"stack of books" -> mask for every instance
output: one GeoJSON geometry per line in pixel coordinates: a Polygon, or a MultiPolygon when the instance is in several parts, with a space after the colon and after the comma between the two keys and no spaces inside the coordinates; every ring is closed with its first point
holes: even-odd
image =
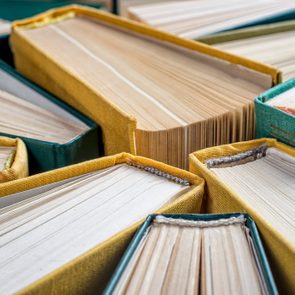
{"type": "Polygon", "coordinates": [[[104,132],[106,154],[128,151],[183,168],[187,167],[188,154],[196,150],[216,145],[254,138],[255,129],[254,114],[254,97],[279,82],[279,74],[275,69],[248,61],[201,44],[188,41],[97,11],[81,7],[69,7],[47,13],[23,22],[15,23],[11,40],[17,69],[28,77],[92,118],[101,126],[104,132]],[[51,19],[50,25],[46,25],[47,18],[51,19]],[[83,102],[78,94],[83,92],[83,102]],[[39,22],[45,22],[40,27],[39,22]],[[56,42],[60,45],[57,49],[56,42]]]}
{"type": "Polygon", "coordinates": [[[128,14],[129,18],[145,23],[163,30],[186,38],[195,39],[218,32],[261,24],[284,20],[293,19],[295,14],[295,4],[293,0],[249,0],[246,2],[242,0],[225,0],[221,1],[215,0],[195,0],[189,1],[174,1],[154,3],[150,4],[146,0],[143,5],[128,6],[128,14]]]}
{"type": "Polygon", "coordinates": [[[60,7],[71,1],[12,0],[0,3],[0,17],[11,20],[29,16],[40,11],[39,15],[13,22],[9,36],[10,24],[0,22],[0,60],[0,69],[0,294],[102,294],[214,294],[295,294],[295,258],[295,100],[294,33],[295,0],[184,0],[128,0],[119,2],[107,0],[78,0],[79,5],[60,7]],[[133,19],[121,18],[103,10],[116,11],[120,5],[121,14],[133,19]],[[124,253],[134,234],[134,239],[124,253]],[[265,243],[267,256],[261,242],[265,243]],[[103,8],[98,10],[88,6],[103,8]]]}

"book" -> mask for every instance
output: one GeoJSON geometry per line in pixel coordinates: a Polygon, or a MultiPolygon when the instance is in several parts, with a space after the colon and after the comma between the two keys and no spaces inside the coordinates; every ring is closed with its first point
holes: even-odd
{"type": "Polygon", "coordinates": [[[88,162],[53,172],[38,175],[39,182],[36,177],[27,178],[23,183],[28,184],[34,182],[35,188],[28,190],[28,185],[22,193],[20,182],[16,187],[20,190],[17,194],[0,197],[0,208],[1,255],[0,259],[1,279],[0,289],[2,294],[13,293],[23,290],[33,290],[39,282],[46,290],[46,283],[51,284],[52,273],[60,276],[54,281],[55,288],[59,283],[64,292],[76,292],[81,288],[86,292],[95,285],[102,284],[103,278],[107,275],[104,265],[105,261],[110,264],[119,255],[115,255],[116,250],[120,252],[121,242],[132,234],[131,229],[150,213],[166,208],[172,210],[183,211],[186,206],[184,202],[191,203],[192,211],[200,209],[202,193],[202,181],[185,171],[177,171],[173,173],[173,168],[147,160],[136,159],[128,155],[120,155],[114,157],[88,162]],[[73,269],[73,277],[66,279],[62,275],[68,267],[73,269]],[[90,263],[87,258],[92,253],[101,258],[100,263],[96,258],[90,263]],[[51,183],[45,184],[47,176],[51,183]],[[85,259],[89,264],[83,265],[85,259]],[[81,283],[86,275],[87,279],[81,283]]]}
{"type": "Polygon", "coordinates": [[[255,130],[254,117],[254,98],[279,80],[279,75],[276,70],[228,55],[202,44],[167,35],[160,32],[96,10],[74,6],[47,13],[27,21],[16,23],[12,35],[12,44],[17,68],[31,79],[95,120],[104,130],[106,154],[125,151],[152,158],[182,168],[187,167],[188,155],[192,151],[214,145],[253,138],[255,130]],[[48,17],[53,18],[49,25],[33,27],[37,23],[48,17]],[[29,45],[40,59],[38,63],[25,49],[29,45]],[[49,63],[55,69],[47,72],[48,67],[40,65],[49,63]],[[82,100],[76,93],[83,92],[88,97],[82,100]],[[64,50],[57,48],[51,40],[56,40],[64,50]],[[39,72],[38,76],[33,74],[32,68],[39,72]],[[66,82],[60,83],[61,75],[66,82]],[[53,87],[57,83],[60,87],[53,87]]]}
{"type": "Polygon", "coordinates": [[[197,0],[193,1],[174,1],[154,3],[150,4],[146,0],[142,5],[128,6],[128,17],[137,21],[143,22],[147,24],[168,32],[190,39],[196,39],[200,37],[210,35],[219,32],[262,24],[294,19],[295,5],[293,0],[250,0],[246,2],[241,0],[227,0],[223,1],[211,0],[197,0]]]}
{"type": "Polygon", "coordinates": [[[26,147],[22,140],[18,139],[13,139],[6,137],[0,136],[0,184],[5,182],[14,180],[28,176],[28,161],[26,147]]]}
{"type": "Polygon", "coordinates": [[[0,120],[1,132],[17,136],[21,136],[34,139],[62,144],[69,142],[87,130],[87,125],[80,121],[61,116],[54,113],[21,98],[15,96],[7,92],[0,90],[0,120]]]}
{"type": "Polygon", "coordinates": [[[7,20],[0,19],[0,36],[6,35],[10,33],[10,30],[11,26],[10,22],[6,21],[7,20]]]}
{"type": "Polygon", "coordinates": [[[98,127],[95,123],[64,104],[21,76],[5,63],[0,61],[0,134],[4,136],[15,137],[19,137],[24,140],[28,149],[30,169],[30,173],[35,173],[52,169],[89,159],[98,157],[101,152],[98,146],[100,140],[98,127]]]}
{"type": "Polygon", "coordinates": [[[218,48],[226,51],[262,62],[273,66],[281,70],[283,82],[295,77],[295,67],[292,62],[295,57],[294,50],[291,49],[295,46],[295,21],[290,21],[275,24],[258,26],[219,34],[201,39],[201,41],[212,44],[218,48]]]}
{"type": "Polygon", "coordinates": [[[254,223],[248,216],[239,214],[199,215],[187,215],[155,215],[149,216],[145,223],[137,233],[123,257],[103,295],[116,294],[213,294],[217,292],[221,294],[230,294],[234,293],[245,294],[278,294],[269,266],[261,257],[266,257],[262,247],[257,247],[257,243],[261,243],[254,223]]]}
{"type": "Polygon", "coordinates": [[[274,139],[258,139],[256,140],[209,148],[195,153],[190,156],[190,171],[206,179],[208,190],[208,196],[206,208],[207,212],[228,212],[235,210],[249,213],[254,219],[258,226],[267,249],[271,265],[275,275],[281,293],[292,294],[295,289],[294,280],[294,260],[289,258],[295,255],[294,223],[295,201],[294,197],[295,163],[295,152],[294,148],[278,142],[274,139]]]}
{"type": "Polygon", "coordinates": [[[216,159],[219,163],[214,163],[215,159],[208,160],[206,163],[215,174],[245,201],[255,207],[262,217],[266,220],[279,232],[295,246],[295,222],[293,218],[295,205],[294,193],[295,187],[295,157],[281,151],[275,148],[268,148],[262,145],[256,149],[247,151],[242,154],[216,159]],[[264,177],[257,177],[262,174],[264,177]]]}
{"type": "Polygon", "coordinates": [[[295,147],[295,77],[281,84],[276,87],[272,88],[258,96],[255,100],[256,124],[256,135],[258,138],[263,137],[270,137],[275,138],[291,146],[295,147]]]}

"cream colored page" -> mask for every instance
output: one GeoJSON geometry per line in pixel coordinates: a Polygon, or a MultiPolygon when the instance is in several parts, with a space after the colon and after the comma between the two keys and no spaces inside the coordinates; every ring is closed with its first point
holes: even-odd
{"type": "Polygon", "coordinates": [[[14,77],[14,76],[0,67],[0,90],[9,93],[13,95],[29,102],[35,105],[45,109],[50,112],[65,119],[68,122],[78,127],[88,129],[87,125],[79,119],[56,104],[52,102],[41,94],[14,77]]]}
{"type": "Polygon", "coordinates": [[[116,165],[116,166],[81,177],[36,196],[32,197],[14,205],[4,208],[0,218],[0,231],[1,235],[0,252],[0,290],[1,294],[13,293],[30,284],[102,242],[163,206],[187,187],[172,182],[164,178],[127,165],[116,165]]]}
{"type": "Polygon", "coordinates": [[[267,294],[263,283],[264,279],[256,263],[254,253],[249,241],[250,237],[245,227],[241,217],[206,222],[168,218],[158,216],[154,221],[143,238],[123,272],[113,294],[216,294],[229,294],[236,293],[245,295],[256,294],[267,294]]]}
{"type": "Polygon", "coordinates": [[[281,106],[291,108],[295,110],[295,88],[291,88],[291,89],[282,93],[267,101],[266,104],[268,104],[274,106],[281,106]]]}
{"type": "Polygon", "coordinates": [[[86,126],[76,124],[50,112],[42,108],[6,92],[0,90],[0,100],[1,104],[0,113],[0,120],[1,132],[14,135],[52,142],[65,143],[80,135],[82,133],[86,131],[86,126]]]}
{"type": "Polygon", "coordinates": [[[249,38],[222,43],[214,45],[219,48],[230,52],[236,54],[250,58],[273,66],[281,70],[283,74],[283,80],[286,81],[290,79],[295,77],[295,67],[294,63],[295,55],[295,30],[290,31],[270,34],[249,38]]]}
{"type": "Polygon", "coordinates": [[[246,103],[250,103],[256,95],[265,90],[268,86],[259,86],[237,75],[226,72],[222,66],[218,67],[213,66],[202,60],[198,54],[184,51],[178,47],[174,48],[156,42],[152,42],[120,30],[102,25],[85,18],[76,17],[75,19],[68,20],[54,25],[32,30],[26,30],[19,32],[34,42],[41,50],[50,55],[88,85],[109,99],[126,112],[133,115],[138,119],[138,128],[149,130],[161,130],[190,124],[237,108],[246,103]],[[59,43],[59,50],[54,46],[53,39],[59,43]],[[72,58],[79,55],[79,59],[72,58]],[[94,43],[93,40],[100,40],[94,43]],[[109,38],[110,34],[114,38],[109,38]]]}
{"type": "Polygon", "coordinates": [[[135,252],[113,294],[196,294],[199,282],[200,250],[200,243],[201,239],[200,230],[188,228],[183,228],[176,226],[170,226],[161,225],[157,226],[152,226],[150,231],[140,246],[139,250],[135,252]]]}
{"type": "Polygon", "coordinates": [[[211,169],[214,173],[234,191],[256,211],[274,228],[283,235],[286,239],[295,245],[295,219],[294,215],[295,209],[295,164],[294,157],[281,155],[280,153],[270,150],[267,156],[255,161],[250,162],[246,164],[233,166],[226,168],[217,168],[211,169]]]}
{"type": "Polygon", "coordinates": [[[286,13],[295,8],[294,0],[251,0],[247,1],[237,0],[227,0],[223,1],[209,0],[200,0],[196,1],[182,1],[154,4],[138,5],[128,9],[130,17],[137,19],[166,31],[188,38],[194,39],[198,37],[211,34],[217,32],[224,31],[231,28],[273,16],[282,13],[286,13]]]}

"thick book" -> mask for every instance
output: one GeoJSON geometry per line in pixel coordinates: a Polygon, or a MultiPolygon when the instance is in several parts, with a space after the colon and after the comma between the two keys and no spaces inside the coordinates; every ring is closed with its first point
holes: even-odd
{"type": "Polygon", "coordinates": [[[265,137],[272,137],[291,146],[295,147],[295,77],[263,93],[257,97],[255,101],[256,123],[256,135],[258,138],[265,137]]]}
{"type": "Polygon", "coordinates": [[[32,18],[14,23],[11,40],[17,69],[31,79],[95,120],[103,129],[106,155],[124,151],[152,158],[179,167],[187,167],[188,153],[210,146],[254,138],[255,129],[254,118],[254,97],[280,81],[280,73],[273,68],[231,55],[203,44],[184,39],[93,9],[76,6],[71,6],[48,12],[32,18]],[[54,46],[58,41],[59,47],[54,46]]]}
{"type": "Polygon", "coordinates": [[[142,4],[136,3],[133,7],[132,4],[127,8],[129,18],[142,22],[168,32],[190,39],[196,39],[204,36],[208,36],[215,33],[263,24],[265,24],[294,19],[295,13],[295,4],[293,0],[225,0],[221,1],[217,0],[166,1],[157,3],[150,3],[146,0],[142,4]]]}
{"type": "Polygon", "coordinates": [[[200,212],[205,182],[194,174],[148,159],[125,154],[120,154],[78,164],[8,183],[0,186],[0,213],[1,251],[0,264],[0,294],[9,294],[18,292],[29,294],[50,290],[53,294],[100,294],[132,235],[147,215],[154,212],[169,213],[200,212]]]}
{"type": "Polygon", "coordinates": [[[270,294],[274,295],[278,293],[256,226],[252,219],[246,214],[184,214],[150,215],[135,235],[114,273],[112,278],[104,292],[104,295],[117,294],[255,294],[270,294]]]}
{"type": "Polygon", "coordinates": [[[26,147],[23,141],[18,138],[14,139],[6,137],[0,136],[0,183],[1,183],[18,179],[28,176],[28,160],[26,147]]]}
{"type": "Polygon", "coordinates": [[[231,31],[217,34],[206,37],[200,38],[198,40],[217,47],[217,48],[236,54],[274,66],[282,71],[283,82],[295,77],[295,67],[294,63],[295,55],[295,20],[291,21],[288,21],[265,25],[261,25],[248,28],[231,31]]]}
{"type": "Polygon", "coordinates": [[[276,278],[281,294],[293,294],[295,290],[294,278],[295,274],[295,232],[295,222],[294,218],[295,210],[294,186],[295,182],[295,149],[273,139],[259,139],[251,141],[209,148],[190,155],[190,170],[206,180],[208,191],[206,209],[208,213],[229,212],[237,211],[250,213],[258,226],[269,254],[269,260],[276,278]]]}
{"type": "Polygon", "coordinates": [[[0,135],[11,137],[19,137],[25,142],[28,151],[30,174],[32,174],[95,158],[102,155],[102,142],[100,130],[94,122],[64,103],[60,101],[19,74],[12,68],[0,60],[0,135]]]}

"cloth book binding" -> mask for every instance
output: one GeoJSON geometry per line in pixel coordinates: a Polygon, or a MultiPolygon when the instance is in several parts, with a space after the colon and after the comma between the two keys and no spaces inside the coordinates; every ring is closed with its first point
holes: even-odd
{"type": "Polygon", "coordinates": [[[237,293],[242,294],[278,294],[256,226],[252,219],[248,215],[234,214],[173,214],[171,215],[150,215],[138,231],[132,241],[121,260],[113,276],[104,292],[104,295],[119,294],[212,294],[217,292],[221,294],[237,293]]]}
{"type": "Polygon", "coordinates": [[[258,139],[251,141],[209,148],[190,155],[190,170],[206,180],[208,191],[206,206],[206,212],[213,213],[238,211],[249,213],[255,221],[261,233],[269,255],[269,260],[273,270],[280,292],[291,295],[295,289],[294,279],[295,260],[290,258],[295,256],[294,223],[295,201],[294,196],[295,162],[295,152],[294,148],[278,142],[274,139],[258,139]]]}
{"type": "Polygon", "coordinates": [[[213,145],[254,138],[254,98],[263,91],[280,82],[280,73],[273,68],[228,54],[203,44],[182,39],[156,30],[94,9],[76,6],[70,6],[65,8],[51,11],[26,20],[14,23],[11,40],[17,69],[32,80],[95,120],[103,129],[106,155],[124,151],[152,158],[179,167],[187,167],[188,154],[193,151],[213,145]],[[52,40],[58,42],[65,50],[57,50],[52,40]]]}
{"type": "Polygon", "coordinates": [[[287,21],[275,23],[274,24],[262,25],[216,34],[200,38],[198,40],[215,46],[220,49],[265,63],[274,66],[282,71],[283,82],[295,77],[295,67],[292,61],[294,60],[295,54],[293,49],[295,45],[295,20],[291,21],[287,21]]]}
{"type": "Polygon", "coordinates": [[[21,178],[28,176],[28,161],[26,147],[23,141],[17,138],[15,139],[0,136],[0,183],[1,183],[21,178]]]}
{"type": "Polygon", "coordinates": [[[105,285],[133,233],[144,218],[152,212],[169,213],[200,212],[204,186],[204,181],[193,174],[152,160],[123,153],[78,164],[29,177],[23,180],[18,180],[0,186],[0,208],[1,216],[0,229],[2,237],[1,254],[1,294],[14,293],[27,294],[48,292],[57,294],[90,293],[100,293],[105,285]]]}
{"type": "Polygon", "coordinates": [[[103,153],[101,148],[99,152],[99,141],[102,147],[101,140],[100,131],[95,123],[70,107],[26,79],[5,63],[0,60],[0,89],[1,135],[5,136],[21,138],[25,143],[27,147],[31,174],[56,168],[86,160],[96,158],[103,153]]]}
{"type": "Polygon", "coordinates": [[[207,36],[215,33],[247,27],[294,19],[295,11],[295,5],[293,0],[250,0],[246,2],[242,0],[226,0],[222,1],[214,0],[196,0],[194,1],[169,1],[157,3],[149,3],[149,1],[144,1],[143,3],[132,6],[132,2],[128,9],[128,16],[132,19],[145,23],[171,33],[179,35],[186,38],[195,39],[203,36],[207,36]]]}
{"type": "Polygon", "coordinates": [[[291,146],[295,147],[295,77],[269,90],[257,97],[255,101],[256,123],[256,135],[258,138],[263,137],[270,137],[275,138],[291,146]]]}

